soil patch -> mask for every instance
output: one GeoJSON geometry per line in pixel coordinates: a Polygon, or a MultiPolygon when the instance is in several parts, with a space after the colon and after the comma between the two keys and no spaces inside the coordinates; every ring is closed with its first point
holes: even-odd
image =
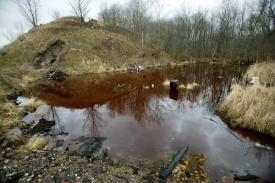
{"type": "Polygon", "coordinates": [[[50,66],[52,64],[56,61],[59,55],[64,48],[65,46],[65,42],[61,40],[57,40],[48,47],[45,51],[38,54],[35,62],[34,67],[37,69],[50,66]]]}

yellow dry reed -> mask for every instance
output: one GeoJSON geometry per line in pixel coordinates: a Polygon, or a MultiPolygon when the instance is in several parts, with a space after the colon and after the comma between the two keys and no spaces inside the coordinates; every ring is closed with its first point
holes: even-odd
{"type": "Polygon", "coordinates": [[[219,111],[224,115],[225,115],[231,119],[231,124],[234,126],[238,126],[250,129],[258,132],[267,134],[275,137],[275,112],[274,114],[275,108],[275,87],[266,87],[259,84],[253,85],[248,87],[244,89],[239,85],[236,84],[231,86],[231,91],[221,105],[219,111]]]}
{"type": "Polygon", "coordinates": [[[180,89],[185,89],[187,87],[183,84],[182,84],[180,85],[179,86],[180,89]]]}
{"type": "Polygon", "coordinates": [[[257,63],[249,67],[243,79],[246,79],[246,75],[249,82],[252,78],[253,77],[259,77],[261,83],[264,85],[270,84],[271,85],[275,85],[275,62],[259,62],[261,63],[257,63]]]}
{"type": "Polygon", "coordinates": [[[33,141],[30,142],[27,146],[28,149],[44,149],[46,145],[47,145],[49,141],[46,139],[42,137],[39,137],[33,141]]]}
{"type": "Polygon", "coordinates": [[[193,84],[188,83],[186,87],[186,90],[193,90],[198,87],[200,86],[196,83],[191,83],[193,84]]]}
{"type": "Polygon", "coordinates": [[[162,84],[163,86],[168,87],[170,86],[170,82],[167,78],[162,84]]]}

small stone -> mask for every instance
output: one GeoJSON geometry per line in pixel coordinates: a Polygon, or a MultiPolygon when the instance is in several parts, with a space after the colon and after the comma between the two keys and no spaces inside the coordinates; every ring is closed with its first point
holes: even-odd
{"type": "Polygon", "coordinates": [[[10,161],[10,159],[9,161],[8,159],[3,162],[6,164],[10,161]]]}

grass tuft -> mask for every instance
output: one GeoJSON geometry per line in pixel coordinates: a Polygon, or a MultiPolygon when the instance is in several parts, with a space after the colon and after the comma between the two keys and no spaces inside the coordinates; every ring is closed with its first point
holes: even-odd
{"type": "Polygon", "coordinates": [[[44,105],[46,103],[44,102],[43,101],[38,99],[34,97],[30,97],[32,98],[27,102],[24,104],[23,103],[23,107],[31,107],[35,108],[41,105],[44,105]]]}
{"type": "Polygon", "coordinates": [[[196,89],[194,88],[198,88],[200,86],[196,83],[191,83],[193,84],[188,83],[186,87],[186,90],[191,90],[189,91],[196,89]]]}
{"type": "Polygon", "coordinates": [[[167,79],[161,84],[166,87],[170,87],[170,81],[167,79]]]}
{"type": "Polygon", "coordinates": [[[36,138],[33,142],[32,140],[28,145],[27,143],[27,148],[32,150],[35,149],[44,149],[46,145],[47,145],[49,141],[46,139],[42,137],[40,137],[36,138]]]}
{"type": "Polygon", "coordinates": [[[0,130],[4,130],[12,128],[18,125],[21,121],[22,116],[22,112],[18,110],[15,104],[8,102],[6,103],[0,103],[0,130]]]}
{"type": "Polygon", "coordinates": [[[180,87],[178,88],[182,89],[186,89],[186,86],[183,84],[182,84],[178,86],[180,87]]]}

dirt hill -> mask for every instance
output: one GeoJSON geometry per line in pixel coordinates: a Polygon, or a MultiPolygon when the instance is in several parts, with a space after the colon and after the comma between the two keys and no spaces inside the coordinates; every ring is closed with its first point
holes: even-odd
{"type": "Polygon", "coordinates": [[[0,51],[0,67],[20,66],[24,64],[29,64],[34,66],[38,69],[49,68],[61,69],[67,72],[101,72],[115,70],[121,70],[127,65],[133,63],[145,66],[149,66],[157,64],[161,64],[165,65],[174,61],[168,54],[159,50],[156,46],[148,45],[146,46],[141,44],[141,38],[139,38],[134,34],[122,28],[104,24],[95,20],[92,20],[83,24],[77,19],[72,17],[65,17],[47,24],[41,25],[32,29],[12,43],[4,47],[0,51]]]}

